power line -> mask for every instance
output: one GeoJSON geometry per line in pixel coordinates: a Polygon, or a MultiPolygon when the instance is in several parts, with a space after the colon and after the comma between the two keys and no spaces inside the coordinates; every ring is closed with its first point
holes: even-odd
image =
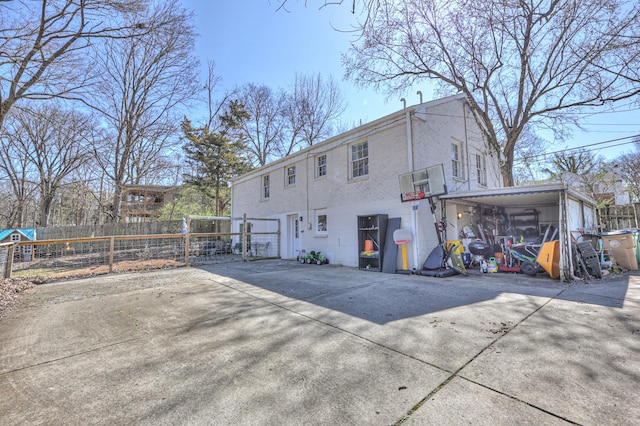
{"type": "MultiPolygon", "coordinates": [[[[574,151],[585,148],[590,147],[598,146],[620,141],[627,139],[640,137],[640,134],[628,136],[589,144],[574,148],[568,148],[556,151],[548,152],[537,154],[527,158],[527,160],[530,160],[538,158],[543,158],[551,155],[569,151],[574,151]]],[[[633,140],[625,142],[612,145],[608,145],[601,148],[609,148],[626,145],[633,144],[637,141],[633,140]]],[[[525,161],[519,159],[514,161],[514,163],[521,163],[525,161]]],[[[585,151],[592,151],[596,149],[602,149],[600,148],[596,148],[594,149],[588,149],[585,151]]]]}

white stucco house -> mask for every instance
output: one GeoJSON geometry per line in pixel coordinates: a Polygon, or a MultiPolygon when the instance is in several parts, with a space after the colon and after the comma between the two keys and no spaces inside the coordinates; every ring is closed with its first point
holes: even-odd
{"type": "MultiPolygon", "coordinates": [[[[357,267],[359,263],[358,216],[382,214],[392,218],[400,218],[400,227],[409,230],[413,237],[407,247],[409,268],[419,268],[428,254],[438,243],[433,217],[427,200],[401,203],[399,175],[442,164],[448,192],[484,190],[502,186],[497,160],[489,154],[479,129],[462,95],[455,95],[408,107],[290,155],[235,179],[232,183],[232,217],[276,218],[281,220],[280,256],[286,259],[295,259],[300,250],[322,251],[332,263],[357,267]]],[[[450,204],[449,231],[455,240],[459,233],[456,222],[455,204],[450,204]]],[[[445,213],[438,208],[438,220],[445,213]]],[[[258,231],[259,222],[251,229],[258,231]]],[[[438,207],[443,205],[435,198],[438,207]]]]}

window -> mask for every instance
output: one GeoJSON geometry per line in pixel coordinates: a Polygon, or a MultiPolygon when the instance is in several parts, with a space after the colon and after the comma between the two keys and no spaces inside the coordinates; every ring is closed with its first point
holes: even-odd
{"type": "Polygon", "coordinates": [[[270,195],[270,180],[269,175],[264,175],[262,181],[262,198],[264,199],[268,199],[270,195]]]}
{"type": "Polygon", "coordinates": [[[317,156],[316,159],[316,177],[321,177],[326,175],[327,173],[327,163],[326,154],[322,154],[324,155],[317,156]]]}
{"type": "Polygon", "coordinates": [[[325,235],[328,233],[326,209],[322,209],[320,210],[316,210],[316,234],[325,235]]]}
{"type": "MultiPolygon", "coordinates": [[[[11,242],[17,242],[21,241],[21,235],[18,233],[13,233],[15,234],[11,234],[11,242]]],[[[20,252],[20,248],[17,244],[14,248],[14,253],[18,253],[20,252]]]]}
{"type": "Polygon", "coordinates": [[[461,143],[454,139],[452,139],[451,148],[452,173],[453,178],[464,179],[463,173],[462,164],[461,143]]]}
{"type": "Polygon", "coordinates": [[[368,176],[368,142],[362,142],[364,143],[356,144],[351,146],[351,177],[356,178],[368,176]]]}
{"type": "Polygon", "coordinates": [[[476,160],[477,178],[477,183],[480,185],[485,186],[487,185],[486,170],[486,160],[485,156],[480,154],[475,155],[476,160]]]}
{"type": "Polygon", "coordinates": [[[296,167],[294,166],[290,166],[286,168],[286,177],[285,181],[287,186],[295,185],[296,181],[296,167]]]}

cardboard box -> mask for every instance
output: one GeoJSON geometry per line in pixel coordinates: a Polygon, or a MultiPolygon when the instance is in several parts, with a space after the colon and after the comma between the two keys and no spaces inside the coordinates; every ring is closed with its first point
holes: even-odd
{"type": "Polygon", "coordinates": [[[625,269],[629,270],[638,271],[638,262],[636,256],[636,248],[612,248],[610,251],[614,259],[616,264],[625,269]]]}
{"type": "Polygon", "coordinates": [[[636,244],[632,233],[618,233],[620,234],[605,235],[607,234],[601,236],[604,244],[604,249],[624,249],[635,248],[636,244]]]}

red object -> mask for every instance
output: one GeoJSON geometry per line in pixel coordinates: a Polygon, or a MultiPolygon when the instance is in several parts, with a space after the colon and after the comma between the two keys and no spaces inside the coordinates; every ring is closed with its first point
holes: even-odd
{"type": "Polygon", "coordinates": [[[519,273],[521,272],[521,268],[519,267],[514,267],[502,266],[500,267],[499,268],[499,272],[514,273],[519,273]]]}
{"type": "Polygon", "coordinates": [[[425,193],[424,191],[421,191],[417,192],[413,192],[405,193],[405,199],[408,201],[413,201],[423,199],[425,198],[425,193]]]}

